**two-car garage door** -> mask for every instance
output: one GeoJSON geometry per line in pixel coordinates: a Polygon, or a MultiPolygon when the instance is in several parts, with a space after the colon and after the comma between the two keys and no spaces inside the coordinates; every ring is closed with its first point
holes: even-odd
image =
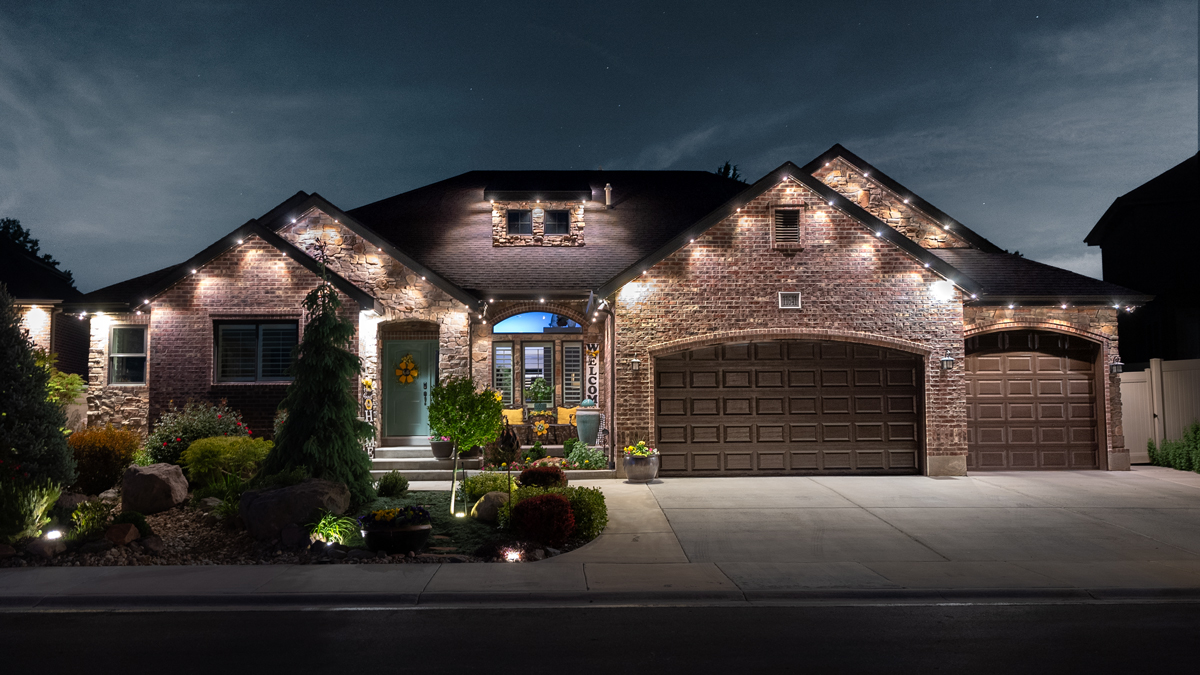
{"type": "Polygon", "coordinates": [[[831,341],[780,341],[719,345],[661,357],[655,360],[656,435],[663,475],[736,475],[842,473],[917,474],[922,435],[923,363],[921,356],[873,346],[831,341]]]}

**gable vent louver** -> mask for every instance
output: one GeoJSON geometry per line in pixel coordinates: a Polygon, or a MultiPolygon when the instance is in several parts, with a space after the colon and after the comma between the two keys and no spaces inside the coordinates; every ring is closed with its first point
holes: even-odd
{"type": "Polygon", "coordinates": [[[778,305],[780,308],[791,309],[801,309],[801,292],[778,292],[778,305]]]}
{"type": "Polygon", "coordinates": [[[774,208],[773,213],[772,244],[775,249],[801,249],[801,234],[800,230],[801,220],[801,210],[796,208],[774,208]]]}

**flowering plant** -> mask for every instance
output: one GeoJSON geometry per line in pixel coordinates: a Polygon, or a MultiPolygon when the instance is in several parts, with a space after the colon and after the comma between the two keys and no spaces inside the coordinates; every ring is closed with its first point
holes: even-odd
{"type": "Polygon", "coordinates": [[[452,439],[446,436],[434,434],[428,435],[428,440],[431,442],[448,442],[452,440],[452,439]]]}
{"type": "Polygon", "coordinates": [[[431,516],[425,508],[420,506],[406,506],[401,508],[386,509],[374,511],[359,518],[361,529],[368,530],[431,524],[431,516]]]}
{"type": "Polygon", "coordinates": [[[635,445],[625,447],[623,451],[625,456],[644,457],[648,457],[658,455],[659,451],[654,448],[648,447],[645,441],[640,441],[635,445]]]}

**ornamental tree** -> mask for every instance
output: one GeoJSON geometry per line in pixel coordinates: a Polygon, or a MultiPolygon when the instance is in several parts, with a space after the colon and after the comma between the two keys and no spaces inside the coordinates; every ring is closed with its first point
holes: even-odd
{"type": "Polygon", "coordinates": [[[502,416],[502,405],[498,392],[486,389],[477,392],[474,382],[468,377],[447,377],[437,384],[431,392],[428,409],[430,425],[433,433],[453,439],[459,453],[468,451],[475,446],[484,446],[496,440],[499,435],[502,416]]]}
{"type": "Polygon", "coordinates": [[[71,485],[76,477],[75,461],[62,429],[67,424],[64,409],[48,399],[49,372],[38,364],[33,343],[20,322],[20,317],[5,286],[0,283],[0,480],[27,480],[31,482],[50,481],[59,485],[71,485]]]}
{"type": "Polygon", "coordinates": [[[307,295],[303,303],[308,319],[302,338],[294,352],[295,360],[290,371],[294,378],[279,408],[288,412],[277,432],[274,447],[263,463],[260,475],[269,475],[304,467],[314,476],[347,484],[354,503],[364,503],[375,497],[370,474],[371,462],[363,447],[363,442],[374,435],[373,426],[358,419],[358,404],[352,396],[350,386],[362,372],[362,360],[350,350],[355,333],[354,324],[338,315],[341,303],[335,289],[326,281],[322,264],[322,283],[307,295]]]}

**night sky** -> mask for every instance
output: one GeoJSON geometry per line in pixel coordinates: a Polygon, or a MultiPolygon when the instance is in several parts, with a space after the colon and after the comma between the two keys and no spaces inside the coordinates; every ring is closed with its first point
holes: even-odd
{"type": "Polygon", "coordinates": [[[612,3],[400,2],[137,2],[97,3],[0,0],[0,216],[19,219],[88,291],[183,260],[300,190],[317,191],[345,210],[474,169],[712,169],[731,159],[751,182],[789,159],[802,165],[838,141],[1002,248],[1099,277],[1099,252],[1080,241],[1113,199],[1197,152],[1197,1],[1075,2],[649,2],[612,3]]]}

